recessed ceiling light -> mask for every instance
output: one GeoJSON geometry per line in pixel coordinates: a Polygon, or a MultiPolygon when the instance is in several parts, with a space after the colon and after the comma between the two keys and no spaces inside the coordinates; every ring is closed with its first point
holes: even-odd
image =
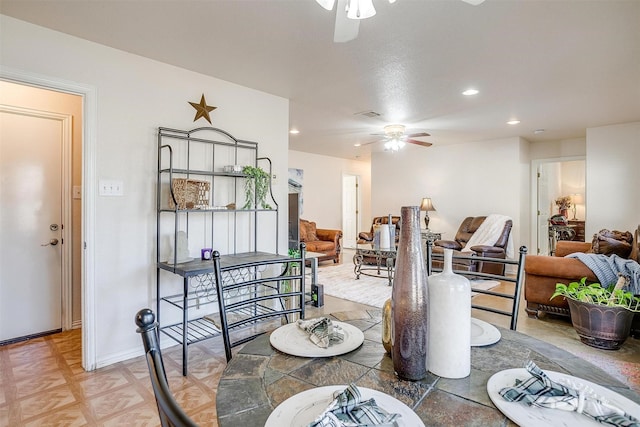
{"type": "Polygon", "coordinates": [[[510,125],[515,125],[520,123],[520,120],[511,120],[506,123],[510,125]]]}
{"type": "Polygon", "coordinates": [[[360,143],[356,143],[355,142],[354,147],[359,147],[362,145],[360,143]]]}
{"type": "Polygon", "coordinates": [[[300,132],[300,131],[296,129],[292,129],[288,132],[291,134],[299,134],[300,132]]]}
{"type": "Polygon", "coordinates": [[[475,89],[468,89],[461,93],[466,96],[470,96],[475,95],[479,93],[479,91],[475,89]]]}

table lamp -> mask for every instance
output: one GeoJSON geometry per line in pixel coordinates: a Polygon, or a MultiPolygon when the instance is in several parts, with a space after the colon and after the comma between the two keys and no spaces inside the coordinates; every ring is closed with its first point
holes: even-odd
{"type": "Polygon", "coordinates": [[[425,220],[426,230],[429,230],[429,217],[428,212],[431,211],[435,211],[435,209],[432,202],[430,198],[423,198],[421,203],[420,208],[421,211],[425,211],[425,220]]]}
{"type": "Polygon", "coordinates": [[[577,204],[581,204],[584,203],[583,195],[580,193],[575,193],[571,195],[571,199],[573,208],[573,216],[572,220],[577,220],[576,214],[577,204]]]}

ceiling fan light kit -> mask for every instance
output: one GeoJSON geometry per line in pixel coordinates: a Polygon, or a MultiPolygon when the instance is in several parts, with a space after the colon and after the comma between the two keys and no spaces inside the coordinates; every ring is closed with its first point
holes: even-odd
{"type": "MultiPolygon", "coordinates": [[[[336,15],[336,20],[334,34],[334,42],[342,43],[350,41],[354,39],[358,36],[359,28],[359,21],[371,17],[377,14],[372,0],[338,0],[338,5],[336,15]]],[[[336,0],[316,0],[317,3],[325,9],[331,11],[336,3],[336,0]]],[[[389,0],[390,3],[394,3],[396,0],[389,0]]]]}
{"type": "Polygon", "coordinates": [[[398,151],[406,145],[404,141],[402,139],[398,139],[394,138],[384,143],[385,151],[397,152],[398,151]]]}
{"type": "MultiPolygon", "coordinates": [[[[383,127],[384,135],[384,147],[385,151],[397,152],[408,143],[428,147],[432,145],[432,143],[413,139],[411,138],[420,137],[426,137],[431,135],[425,132],[412,133],[410,134],[405,133],[406,127],[400,124],[390,124],[383,127]]],[[[361,145],[368,145],[379,141],[374,141],[361,145]]],[[[383,135],[381,134],[372,134],[375,135],[383,135]]]]}
{"type": "MultiPolygon", "coordinates": [[[[345,10],[349,19],[365,19],[374,16],[376,13],[372,0],[347,0],[345,10]]],[[[336,0],[316,0],[317,3],[327,10],[332,10],[336,0]]],[[[391,5],[397,0],[388,0],[391,5]]]]}
{"type": "Polygon", "coordinates": [[[374,16],[376,13],[372,0],[350,0],[346,8],[347,14],[348,19],[365,19],[374,16]]]}

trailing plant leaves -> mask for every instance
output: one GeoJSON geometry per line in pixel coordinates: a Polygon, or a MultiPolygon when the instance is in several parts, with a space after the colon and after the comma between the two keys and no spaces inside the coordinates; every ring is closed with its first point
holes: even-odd
{"type": "Polygon", "coordinates": [[[271,207],[266,201],[269,188],[269,175],[261,167],[245,166],[242,171],[245,176],[246,174],[245,189],[245,194],[246,200],[243,209],[252,209],[255,202],[255,208],[259,205],[264,209],[271,209],[271,207]]]}

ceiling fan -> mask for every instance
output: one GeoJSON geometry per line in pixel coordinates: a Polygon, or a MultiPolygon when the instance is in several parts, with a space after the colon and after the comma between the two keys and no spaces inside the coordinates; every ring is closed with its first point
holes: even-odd
{"type": "Polygon", "coordinates": [[[372,134],[375,135],[381,135],[385,137],[380,140],[369,142],[361,145],[369,145],[380,141],[384,141],[385,151],[391,151],[395,152],[402,148],[407,143],[427,147],[431,146],[432,143],[414,139],[412,138],[431,136],[427,132],[421,132],[408,134],[404,133],[406,129],[404,125],[396,124],[384,126],[384,133],[380,134],[372,134]]]}
{"type": "MultiPolygon", "coordinates": [[[[376,11],[373,5],[373,0],[337,0],[338,4],[337,8],[334,35],[334,41],[339,43],[351,41],[357,37],[359,30],[359,24],[360,20],[374,16],[376,11]]],[[[327,10],[331,11],[336,3],[336,0],[316,0],[317,3],[327,10]]],[[[461,0],[467,3],[475,6],[484,2],[484,0],[461,0]]],[[[392,4],[397,0],[387,0],[392,4]]]]}

